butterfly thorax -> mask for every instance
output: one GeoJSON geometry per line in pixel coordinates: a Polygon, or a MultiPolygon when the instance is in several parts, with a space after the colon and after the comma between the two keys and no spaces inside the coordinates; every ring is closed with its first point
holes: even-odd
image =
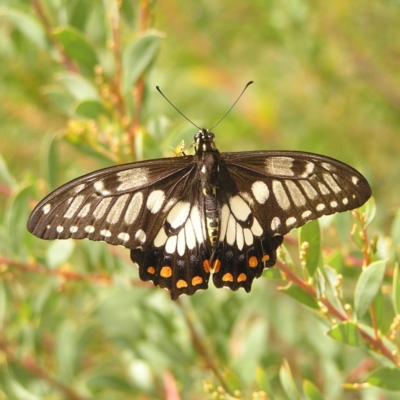
{"type": "Polygon", "coordinates": [[[217,200],[217,180],[219,165],[220,154],[216,147],[214,140],[214,133],[204,129],[195,134],[196,146],[196,156],[198,159],[198,173],[201,184],[201,193],[203,201],[207,235],[210,245],[214,248],[217,242],[219,231],[219,216],[217,200]]]}

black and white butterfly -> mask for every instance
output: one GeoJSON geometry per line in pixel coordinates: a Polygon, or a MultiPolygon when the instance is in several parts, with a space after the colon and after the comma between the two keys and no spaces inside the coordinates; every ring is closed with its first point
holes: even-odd
{"type": "Polygon", "coordinates": [[[319,217],[360,207],[371,195],[371,189],[365,178],[353,168],[334,159],[312,153],[283,151],[260,151],[221,153],[217,150],[212,132],[202,128],[195,136],[195,155],[150,160],[115,166],[91,173],[65,184],[47,196],[35,207],[28,221],[28,231],[45,240],[62,239],[87,239],[125,246],[131,250],[131,260],[139,266],[140,279],[168,289],[173,300],[184,294],[191,295],[200,289],[206,289],[212,271],[214,285],[219,288],[225,286],[235,291],[242,287],[249,293],[254,279],[260,276],[264,268],[272,267],[276,261],[276,250],[282,244],[283,236],[291,230],[319,217]]]}

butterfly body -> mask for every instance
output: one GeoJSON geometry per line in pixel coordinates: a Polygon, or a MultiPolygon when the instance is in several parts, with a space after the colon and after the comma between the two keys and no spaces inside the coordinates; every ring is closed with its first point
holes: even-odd
{"type": "Polygon", "coordinates": [[[28,230],[42,239],[88,238],[130,248],[132,261],[138,265],[140,278],[168,289],[173,300],[184,294],[192,295],[198,290],[207,288],[211,272],[215,287],[228,287],[234,291],[242,287],[250,292],[253,280],[261,275],[262,271],[276,263],[276,250],[282,243],[284,235],[291,230],[321,216],[360,207],[371,195],[369,184],[361,174],[349,166],[331,158],[305,152],[264,151],[220,153],[215,145],[214,134],[202,128],[195,136],[195,155],[165,158],[115,166],[91,173],[64,185],[43,199],[34,209],[28,222],[28,230]]]}

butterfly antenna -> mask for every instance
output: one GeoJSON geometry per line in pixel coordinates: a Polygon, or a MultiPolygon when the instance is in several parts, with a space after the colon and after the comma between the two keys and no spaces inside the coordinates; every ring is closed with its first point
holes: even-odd
{"type": "Polygon", "coordinates": [[[255,82],[253,81],[249,81],[245,86],[244,88],[236,100],[226,113],[220,119],[217,123],[212,126],[209,130],[211,130],[217,126],[230,112],[242,96],[248,87],[249,86],[255,82]]]}
{"type": "Polygon", "coordinates": [[[194,123],[179,110],[168,98],[164,95],[159,86],[156,86],[156,88],[158,91],[172,107],[181,115],[189,122],[200,130],[202,129],[197,125],[194,123]]]}

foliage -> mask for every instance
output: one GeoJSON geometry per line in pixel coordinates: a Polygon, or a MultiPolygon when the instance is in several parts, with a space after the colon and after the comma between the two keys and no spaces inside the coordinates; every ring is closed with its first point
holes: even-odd
{"type": "Polygon", "coordinates": [[[389,39],[379,47],[374,31],[390,39],[388,27],[399,13],[397,1],[367,7],[365,2],[322,2],[319,6],[303,0],[270,1],[266,7],[259,1],[236,4],[230,8],[221,0],[164,4],[147,2],[78,0],[66,2],[33,0],[4,2],[0,9],[3,37],[1,57],[9,69],[2,72],[2,87],[7,90],[1,113],[9,132],[0,160],[0,190],[2,197],[0,236],[0,399],[218,399],[346,399],[397,398],[400,387],[399,333],[400,317],[400,283],[399,276],[400,212],[393,216],[398,193],[391,189],[399,173],[398,167],[391,176],[384,167],[372,173],[363,157],[382,160],[382,148],[389,156],[394,142],[382,135],[377,126],[391,133],[398,122],[399,100],[390,83],[393,75],[379,75],[380,67],[359,44],[360,36],[381,55],[392,48],[389,39]],[[221,149],[239,150],[265,147],[261,140],[269,137],[273,147],[279,143],[275,133],[291,131],[290,147],[340,155],[363,166],[371,176],[373,189],[377,188],[377,206],[372,199],[359,210],[309,224],[287,237],[277,266],[254,283],[251,294],[211,289],[172,303],[166,293],[140,281],[126,250],[99,243],[65,241],[45,243],[29,235],[24,226],[35,202],[64,181],[105,165],[169,155],[178,142],[191,143],[194,131],[185,121],[177,125],[157,110],[174,115],[152,87],[172,80],[175,90],[165,90],[191,118],[200,111],[215,121],[232,102],[215,93],[217,83],[234,96],[251,68],[259,72],[261,89],[276,80],[270,94],[252,95],[250,89],[224,123],[231,133],[216,137],[221,149]],[[239,51],[238,70],[221,67],[223,54],[232,58],[239,51]],[[195,81],[206,99],[200,102],[189,92],[195,81]],[[184,35],[165,22],[177,23],[180,17],[185,23],[184,35]],[[245,14],[253,18],[239,26],[228,22],[245,14]],[[274,92],[285,106],[278,113],[273,98],[274,92]],[[162,29],[154,29],[153,19],[160,18],[162,29]],[[17,121],[4,117],[10,109],[17,121]],[[43,137],[40,131],[45,125],[49,132],[43,137]],[[352,141],[342,133],[353,131],[352,141]],[[249,41],[259,50],[255,57],[249,41]],[[37,104],[33,113],[27,104],[37,104]],[[167,68],[173,63],[173,75],[167,68]],[[263,137],[253,132],[267,132],[263,137]],[[324,140],[330,147],[324,151],[324,140]]]}

